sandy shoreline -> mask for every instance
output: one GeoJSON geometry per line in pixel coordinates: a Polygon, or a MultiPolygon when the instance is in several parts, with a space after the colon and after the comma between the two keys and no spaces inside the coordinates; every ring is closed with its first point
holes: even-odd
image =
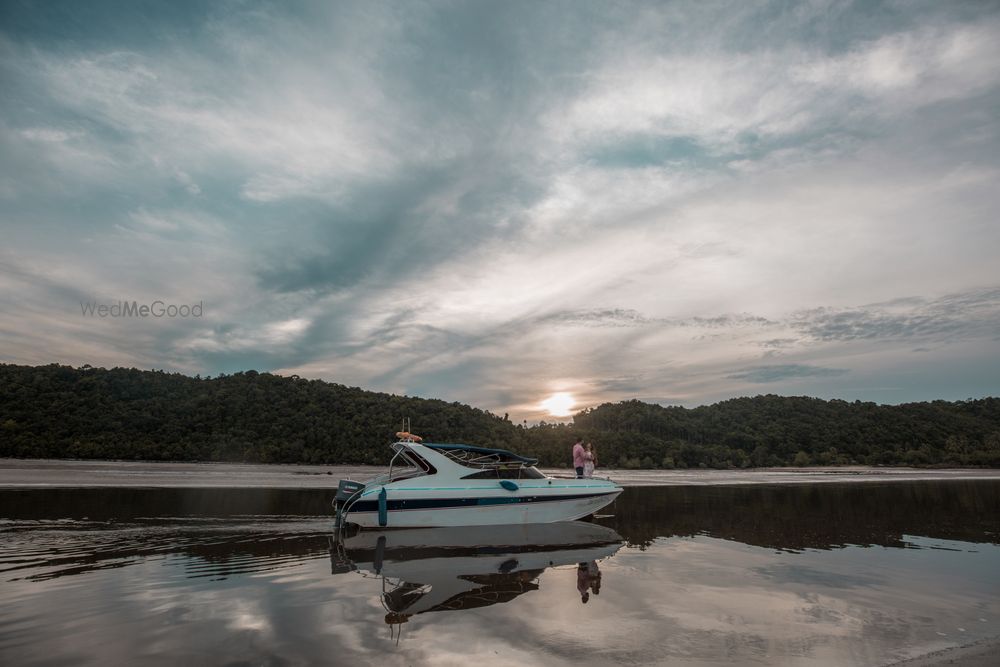
{"type": "Polygon", "coordinates": [[[941,667],[947,665],[954,665],[964,667],[991,667],[1000,664],[1000,636],[962,646],[938,650],[924,655],[886,665],[886,667],[941,667]]]}
{"type": "MultiPolygon", "coordinates": [[[[342,478],[362,480],[386,471],[383,466],[348,466],[276,464],[196,463],[29,459],[0,459],[0,487],[42,488],[97,487],[165,487],[188,488],[228,487],[239,488],[331,488],[342,478]]],[[[599,475],[609,477],[624,486],[727,485],[834,483],[953,480],[1000,480],[1000,470],[984,469],[938,469],[852,467],[774,468],[746,470],[600,470],[599,475]]],[[[558,476],[571,474],[569,469],[544,469],[547,473],[558,476]]]]}

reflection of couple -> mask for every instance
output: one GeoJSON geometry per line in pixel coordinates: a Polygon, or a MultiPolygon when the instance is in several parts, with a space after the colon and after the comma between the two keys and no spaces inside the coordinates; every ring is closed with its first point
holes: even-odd
{"type": "Polygon", "coordinates": [[[577,588],[581,595],[581,602],[585,604],[589,601],[589,589],[596,595],[600,594],[601,576],[601,572],[595,560],[583,563],[579,563],[577,573],[577,588]]]}
{"type": "Polygon", "coordinates": [[[592,443],[588,443],[584,446],[582,439],[578,439],[573,448],[573,462],[577,478],[592,478],[597,462],[596,452],[592,443]]]}

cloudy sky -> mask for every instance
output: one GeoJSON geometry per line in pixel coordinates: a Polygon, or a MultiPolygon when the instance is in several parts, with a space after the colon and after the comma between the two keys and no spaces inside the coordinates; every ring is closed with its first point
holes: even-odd
{"type": "Polygon", "coordinates": [[[3,2],[0,16],[0,361],[159,368],[201,375],[255,369],[468,403],[519,419],[545,418],[539,402],[554,392],[570,392],[580,407],[629,398],[691,406],[736,396],[770,393],[893,402],[1000,395],[1000,4],[993,2],[661,2],[157,3],[3,2]],[[203,304],[202,318],[87,317],[80,302],[117,303],[203,304]]]}

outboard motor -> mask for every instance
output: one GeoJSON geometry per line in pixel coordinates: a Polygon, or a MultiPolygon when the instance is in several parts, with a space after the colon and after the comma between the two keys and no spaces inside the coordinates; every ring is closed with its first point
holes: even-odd
{"type": "Polygon", "coordinates": [[[334,525],[335,529],[340,529],[344,521],[344,514],[350,504],[361,494],[365,487],[364,483],[348,480],[340,480],[335,498],[333,504],[335,511],[335,521],[334,525]]]}

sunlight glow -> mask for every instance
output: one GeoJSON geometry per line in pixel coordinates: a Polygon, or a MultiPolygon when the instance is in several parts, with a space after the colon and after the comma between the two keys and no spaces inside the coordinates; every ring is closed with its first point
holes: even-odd
{"type": "Polygon", "coordinates": [[[572,414],[572,410],[576,403],[575,399],[568,393],[564,392],[558,392],[541,402],[541,407],[549,412],[550,415],[558,417],[564,417],[572,414]]]}

